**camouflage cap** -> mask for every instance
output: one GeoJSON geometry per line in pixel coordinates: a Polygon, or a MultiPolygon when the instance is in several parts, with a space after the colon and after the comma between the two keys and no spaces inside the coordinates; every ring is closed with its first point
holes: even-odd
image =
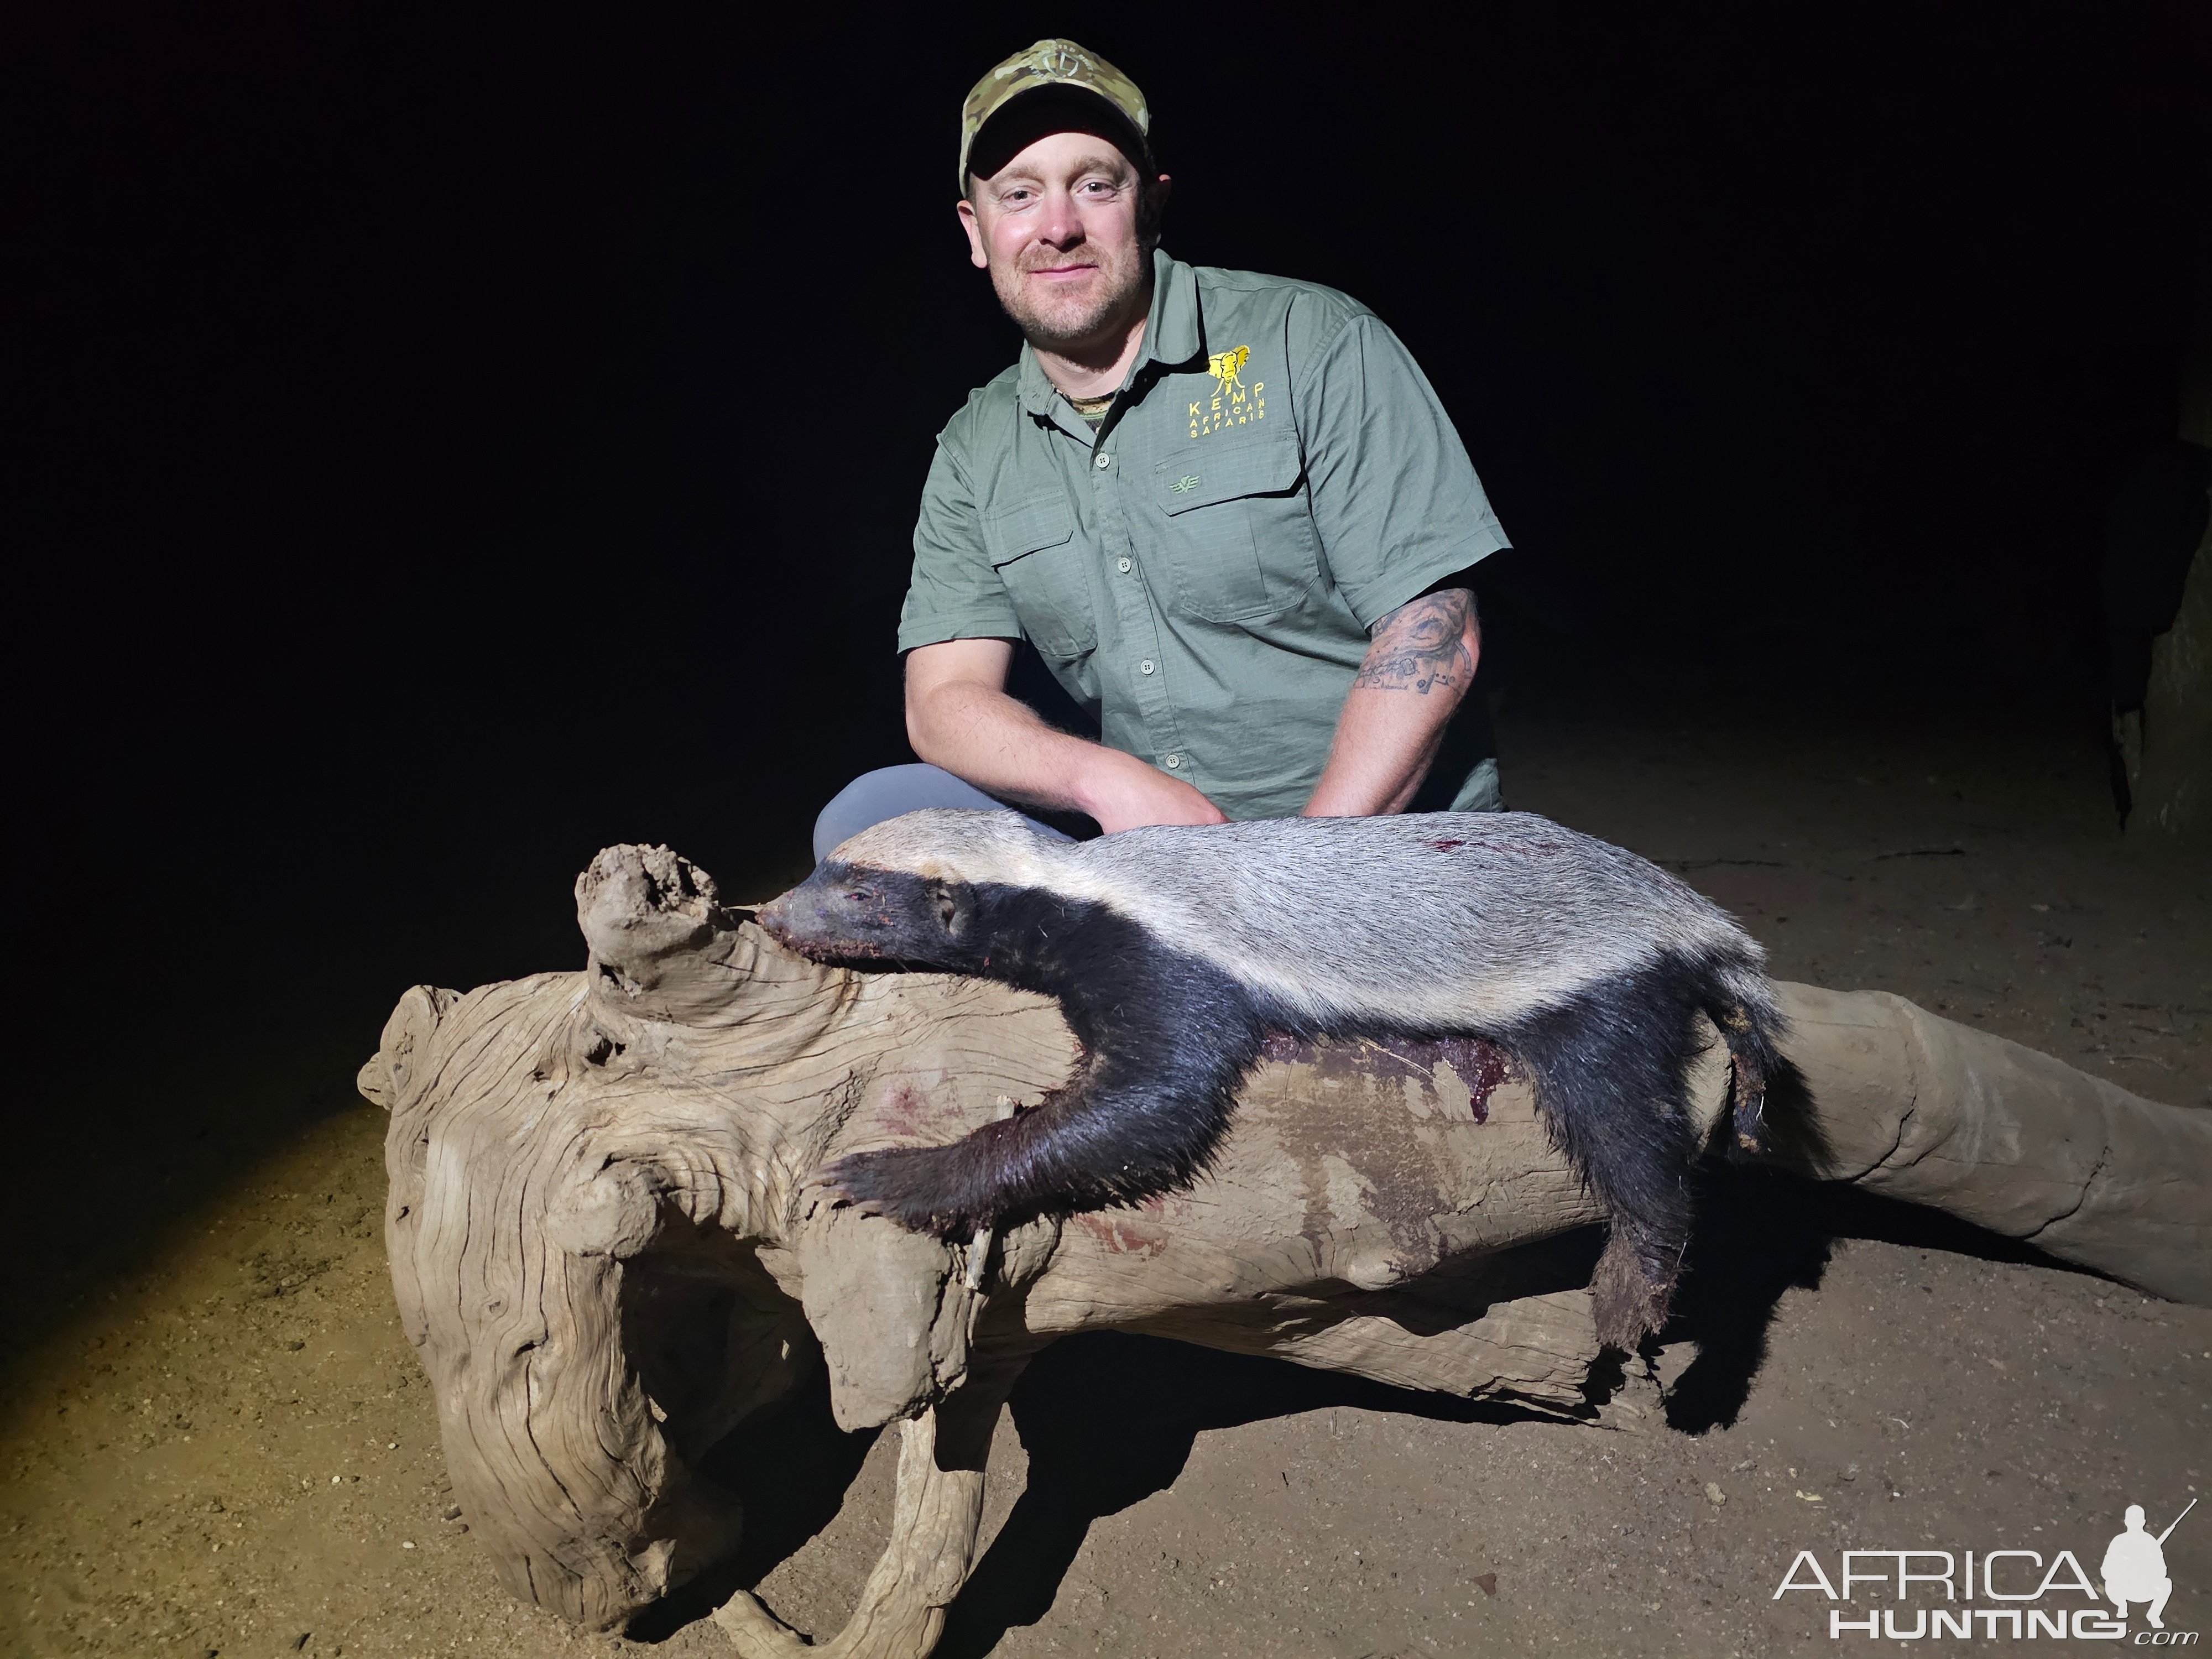
{"type": "Polygon", "coordinates": [[[1133,82],[1105,60],[1070,40],[1054,38],[1041,40],[998,64],[976,83],[963,104],[957,186],[964,195],[968,186],[969,154],[976,137],[991,118],[1015,98],[1040,88],[1063,86],[1085,90],[1103,100],[1143,137],[1148,137],[1149,112],[1144,96],[1133,82]]]}

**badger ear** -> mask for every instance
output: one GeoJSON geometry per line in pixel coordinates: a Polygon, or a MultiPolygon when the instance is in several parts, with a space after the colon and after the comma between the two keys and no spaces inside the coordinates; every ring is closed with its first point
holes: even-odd
{"type": "Polygon", "coordinates": [[[973,891],[967,884],[939,880],[933,884],[939,917],[948,936],[954,939],[964,938],[973,916],[973,891]]]}

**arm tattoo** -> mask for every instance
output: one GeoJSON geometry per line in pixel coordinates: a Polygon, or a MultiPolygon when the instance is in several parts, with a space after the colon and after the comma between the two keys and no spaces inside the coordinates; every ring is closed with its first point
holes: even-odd
{"type": "Polygon", "coordinates": [[[1465,689],[1471,682],[1475,665],[1464,636],[1474,616],[1474,594],[1464,589],[1447,589],[1419,597],[1383,617],[1372,630],[1372,641],[1353,686],[1377,690],[1412,690],[1425,696],[1434,687],[1465,689]]]}

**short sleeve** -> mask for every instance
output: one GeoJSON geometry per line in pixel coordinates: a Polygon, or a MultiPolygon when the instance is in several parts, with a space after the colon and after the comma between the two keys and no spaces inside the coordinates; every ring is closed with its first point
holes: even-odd
{"type": "Polygon", "coordinates": [[[1312,510],[1333,577],[1362,627],[1368,628],[1437,582],[1509,545],[1464,447],[1429,383],[1401,340],[1371,313],[1354,313],[1293,379],[1294,401],[1304,447],[1312,510]]]}
{"type": "Polygon", "coordinates": [[[971,485],[941,438],[925,483],[914,540],[915,560],[898,630],[897,648],[902,652],[957,638],[1022,638],[1023,630],[1013,604],[987,555],[971,485]]]}

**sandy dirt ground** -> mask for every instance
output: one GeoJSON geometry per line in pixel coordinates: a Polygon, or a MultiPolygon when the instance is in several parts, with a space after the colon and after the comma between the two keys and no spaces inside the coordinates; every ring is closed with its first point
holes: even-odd
{"type": "MultiPolygon", "coordinates": [[[[1716,1180],[1684,1304],[1629,1429],[1567,1425],[1130,1338],[1064,1342],[1035,1366],[1000,1426],[981,1565],[940,1650],[953,1655],[1273,1655],[1352,1659],[1498,1653],[1759,1655],[1838,1650],[1823,1595],[1774,1592],[1803,1550],[1833,1579],[1844,1549],[2030,1550],[2004,1569],[2027,1589],[2068,1550],[2093,1573],[2130,1502],[2164,1528],[2212,1474],[2212,1310],[2169,1305],[1899,1208],[1759,1176],[1716,1180]]],[[[381,1115],[362,1105],[332,1109],[178,1219],[123,1271],[86,1282],[59,1272],[40,1340],[9,1356],[0,1406],[0,1652],[236,1657],[726,1653],[704,1586],[619,1635],[578,1632],[512,1600],[495,1580],[447,1488],[431,1397],[392,1313],[380,1235],[381,1115]]],[[[2007,725],[1822,734],[1817,721],[1707,730],[1513,713],[1503,726],[1513,802],[1622,842],[1683,872],[1766,939],[1779,975],[1842,988],[1885,988],[2168,1102],[2212,1106],[2212,910],[2204,866],[2117,840],[2095,750],[2007,725]]],[[[713,1468],[746,1492],[755,1529],[734,1574],[801,1628],[834,1629],[873,1559],[889,1510],[893,1442],[838,1437],[815,1395],[736,1438],[713,1468]]],[[[2212,1504],[2185,1518],[2167,1543],[2172,1632],[2212,1627],[2212,1504]]],[[[2003,1624],[1909,1645],[1943,1652],[2009,1646],[2003,1624]]],[[[358,1054],[312,1084],[335,1103],[358,1054]]],[[[2087,1605],[2057,1589],[2036,1607],[2087,1605]]]]}

